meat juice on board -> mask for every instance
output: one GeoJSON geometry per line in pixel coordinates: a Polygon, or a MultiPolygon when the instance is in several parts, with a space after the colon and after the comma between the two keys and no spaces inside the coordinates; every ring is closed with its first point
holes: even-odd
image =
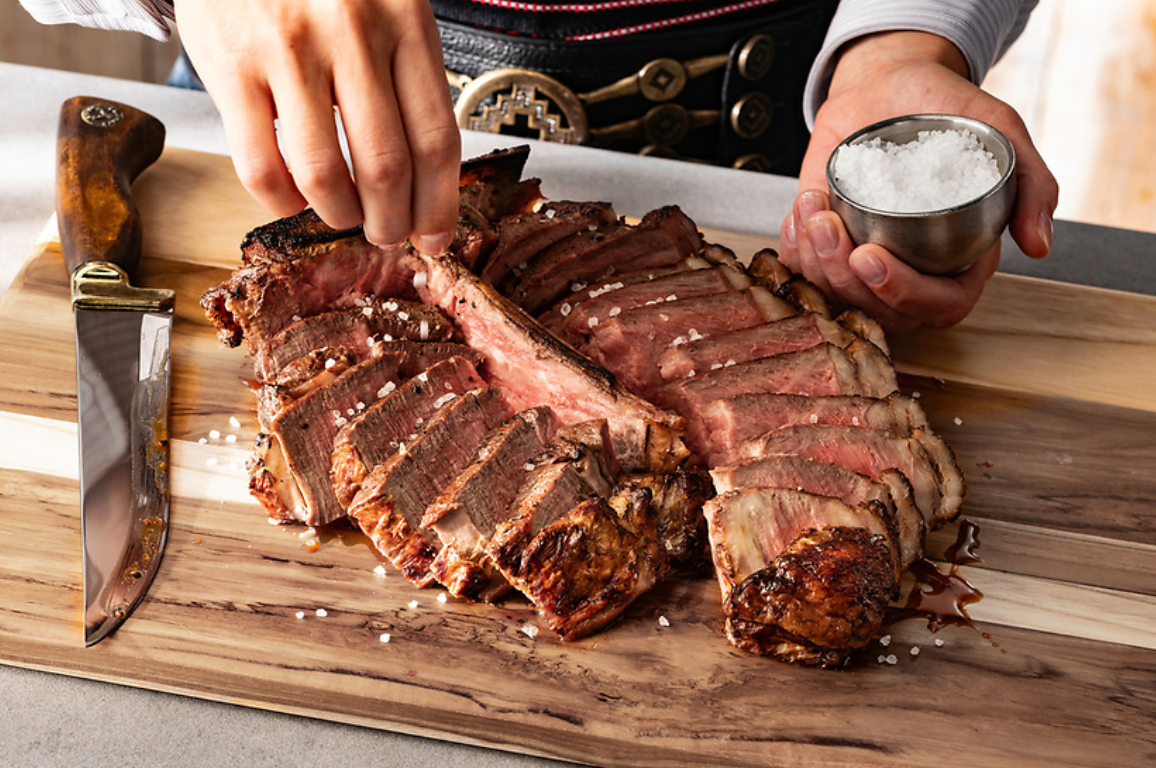
{"type": "MultiPolygon", "coordinates": [[[[916,583],[902,608],[895,609],[889,614],[890,624],[910,618],[925,618],[931,632],[937,632],[944,626],[965,626],[980,631],[967,613],[966,606],[982,600],[983,593],[958,573],[960,565],[973,565],[983,562],[977,553],[980,544],[978,523],[964,518],[960,522],[956,539],[944,552],[944,560],[951,565],[945,574],[931,561],[925,558],[915,561],[908,570],[916,578],[916,583]]],[[[985,640],[991,641],[990,632],[979,632],[985,640]]],[[[992,642],[992,647],[999,647],[998,643],[992,642]]]]}

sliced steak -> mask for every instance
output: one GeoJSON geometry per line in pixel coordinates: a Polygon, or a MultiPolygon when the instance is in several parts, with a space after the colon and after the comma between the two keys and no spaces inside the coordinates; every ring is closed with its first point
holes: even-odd
{"type": "Polygon", "coordinates": [[[412,272],[402,264],[404,253],[380,249],[365,240],[362,229],[332,230],[310,209],[295,216],[280,219],[250,232],[242,243],[244,265],[226,281],[208,290],[200,303],[223,343],[234,348],[244,340],[253,355],[272,337],[301,318],[328,311],[352,307],[369,296],[413,297],[412,272]]]}
{"type": "Polygon", "coordinates": [[[769,248],[758,250],[752,257],[748,269],[753,278],[770,289],[776,290],[796,274],[781,262],[776,251],[769,248]]]}
{"type": "Polygon", "coordinates": [[[617,498],[624,498],[620,491],[644,488],[650,492],[650,507],[660,540],[665,550],[672,572],[682,576],[692,577],[708,574],[712,568],[705,519],[702,513],[702,505],[713,495],[709,476],[700,471],[679,469],[673,473],[629,475],[619,484],[617,498]]]}
{"type": "Polygon", "coordinates": [[[830,319],[834,316],[825,294],[815,285],[800,275],[794,275],[775,290],[775,295],[791,304],[801,311],[814,313],[826,319],[830,319]]]}
{"type": "Polygon", "coordinates": [[[588,339],[594,332],[599,323],[630,310],[730,292],[742,291],[751,286],[751,280],[738,270],[725,266],[713,266],[708,268],[673,273],[643,282],[635,282],[628,286],[620,281],[611,281],[601,292],[591,291],[588,299],[576,305],[561,325],[568,340],[575,341],[588,339]]]}
{"type": "MultiPolygon", "coordinates": [[[[257,418],[262,430],[268,430],[274,418],[287,405],[330,383],[358,363],[358,357],[341,348],[325,348],[309,354],[287,365],[271,380],[254,386],[257,418]]],[[[395,355],[394,358],[400,368],[401,357],[395,355]]]]}
{"type": "Polygon", "coordinates": [[[792,315],[775,321],[691,341],[664,351],[657,361],[664,381],[671,382],[704,372],[752,360],[803,350],[827,342],[844,349],[858,337],[840,324],[809,312],[792,315]]]}
{"type": "Polygon", "coordinates": [[[657,359],[667,350],[700,339],[782,318],[794,310],[762,288],[757,286],[752,288],[634,308],[608,318],[589,317],[586,333],[593,336],[578,347],[613,372],[628,389],[648,398],[664,384],[657,359]]]}
{"type": "Polygon", "coordinates": [[[349,419],[377,398],[377,393],[389,385],[396,385],[399,362],[399,355],[387,355],[368,360],[346,371],[329,383],[285,405],[271,418],[268,429],[258,439],[258,449],[249,466],[251,490],[274,519],[295,520],[311,525],[324,525],[339,518],[345,513],[335,495],[329,476],[335,434],[349,419]]]}
{"type": "Polygon", "coordinates": [[[813,494],[792,488],[747,487],[717,495],[704,505],[704,509],[715,567],[725,603],[736,586],[773,562],[803,530],[838,526],[862,528],[883,540],[888,548],[889,595],[898,575],[894,570],[892,554],[895,550],[893,530],[881,505],[874,503],[853,506],[833,497],[813,494]]]}
{"type": "Polygon", "coordinates": [[[889,470],[881,474],[879,481],[836,465],[796,455],[774,455],[743,460],[709,470],[716,493],[722,494],[743,488],[761,487],[794,489],[817,495],[837,498],[851,506],[878,503],[884,505],[893,524],[899,556],[898,568],[901,573],[915,560],[922,556],[925,536],[925,525],[922,515],[914,503],[911,486],[899,471],[889,470]]]}
{"type": "Polygon", "coordinates": [[[521,180],[475,179],[468,180],[464,172],[459,189],[459,206],[477,211],[486,220],[495,224],[503,218],[532,212],[544,198],[541,191],[541,179],[533,178],[521,180]]]}
{"type": "Polygon", "coordinates": [[[622,272],[675,264],[696,254],[704,245],[694,223],[676,207],[671,206],[647,213],[637,226],[621,228],[606,236],[598,232],[578,233],[542,252],[531,262],[514,287],[508,293],[512,300],[532,315],[537,315],[574,290],[573,283],[591,283],[622,272]]]}
{"type": "MultiPolygon", "coordinates": [[[[405,251],[380,249],[366,241],[361,227],[338,231],[328,227],[312,209],[270,223],[250,231],[241,242],[242,264],[226,281],[208,290],[200,303],[222,342],[232,348],[246,340],[250,354],[256,353],[267,340],[298,319],[336,309],[356,306],[356,302],[372,295],[404,300],[415,296],[411,283],[412,273],[403,264],[405,251]]],[[[497,151],[462,163],[458,199],[490,220],[530,210],[541,197],[539,180],[518,181],[529,149],[525,147],[497,151]]]]}
{"type": "Polygon", "coordinates": [[[537,319],[543,327],[560,337],[564,335],[563,324],[576,307],[591,298],[598,297],[638,283],[651,281],[663,277],[693,270],[710,268],[711,264],[702,258],[695,256],[673,264],[621,273],[600,281],[589,284],[579,283],[572,284],[571,288],[578,288],[557,302],[547,310],[538,315],[537,319]]]}
{"type": "Polygon", "coordinates": [[[303,318],[287,327],[266,342],[255,357],[255,372],[260,381],[273,381],[287,365],[318,350],[334,348],[349,351],[358,362],[368,357],[375,337],[389,340],[402,339],[417,341],[449,341],[453,332],[452,324],[438,309],[416,302],[370,298],[363,305],[303,318]]]}
{"type": "MultiPolygon", "coordinates": [[[[826,297],[820,289],[794,273],[780,262],[776,253],[770,249],[764,249],[753,256],[747,271],[755,280],[773,290],[776,295],[794,305],[801,311],[814,313],[826,319],[832,319],[832,313],[826,297]]],[[[852,308],[845,311],[836,318],[843,326],[872,343],[885,353],[889,354],[885,333],[876,321],[860,309],[852,308]]]]}
{"type": "Polygon", "coordinates": [[[371,540],[378,551],[400,569],[406,579],[419,586],[425,586],[435,580],[430,569],[441,543],[436,534],[421,530],[420,523],[426,509],[450,481],[466,467],[486,435],[509,417],[510,412],[496,388],[485,386],[472,390],[444,404],[423,426],[416,438],[374,468],[364,480],[350,505],[348,514],[371,540]]]}
{"type": "MultiPolygon", "coordinates": [[[[278,413],[291,403],[332,380],[352,366],[355,357],[341,350],[324,350],[307,358],[308,366],[296,371],[297,363],[291,364],[278,378],[278,383],[285,379],[287,384],[264,385],[257,392],[259,422],[265,430],[278,413]]],[[[369,359],[388,358],[395,362],[397,378],[404,379],[416,376],[438,362],[456,356],[463,357],[476,367],[482,362],[482,356],[468,346],[447,342],[418,342],[403,340],[382,341],[375,340],[370,350],[369,359]]],[[[362,400],[359,409],[364,409],[371,400],[362,400]]]]}
{"type": "Polygon", "coordinates": [[[897,470],[884,470],[876,480],[886,486],[894,508],[894,519],[896,524],[901,558],[901,566],[903,570],[908,569],[914,561],[924,557],[928,527],[924,518],[915,501],[914,490],[910,482],[903,473],[897,470]]]}
{"type": "Polygon", "coordinates": [[[459,219],[455,237],[449,249],[470,269],[480,268],[498,241],[497,222],[506,217],[530,213],[543,198],[539,179],[521,180],[521,174],[528,155],[528,147],[524,146],[505,150],[499,150],[477,158],[463,161],[459,180],[459,219]]]}
{"type": "Polygon", "coordinates": [[[836,319],[841,325],[872,344],[876,347],[885,355],[890,357],[890,352],[885,332],[876,321],[860,309],[852,308],[841,313],[836,319]]]}
{"type": "Polygon", "coordinates": [[[485,378],[508,394],[512,405],[519,410],[548,403],[564,425],[592,419],[607,420],[616,456],[627,471],[665,471],[676,466],[687,453],[679,436],[684,423],[681,417],[657,407],[629,392],[610,374],[544,330],[535,321],[451,257],[419,257],[424,278],[419,279],[424,300],[438,306],[452,318],[464,342],[483,353],[485,378]]]}
{"type": "Polygon", "coordinates": [[[471,205],[459,204],[459,213],[454,237],[448,250],[452,253],[469,269],[474,270],[479,269],[498,242],[499,236],[493,223],[480,211],[471,205]]]}
{"type": "Polygon", "coordinates": [[[530,213],[542,199],[539,179],[519,180],[527,155],[526,146],[511,150],[501,150],[482,157],[463,162],[460,176],[459,197],[459,219],[454,239],[449,249],[469,269],[481,268],[498,241],[497,222],[504,217],[530,213]]]}
{"type": "Polygon", "coordinates": [[[348,508],[366,476],[379,464],[397,452],[399,446],[410,440],[432,414],[455,397],[485,384],[466,357],[454,356],[433,364],[428,370],[397,385],[390,383],[377,392],[378,398],[366,409],[350,419],[337,433],[334,439],[330,474],[337,500],[343,508],[348,508]]]}
{"type": "Polygon", "coordinates": [[[796,274],[781,263],[776,252],[771,249],[763,249],[752,257],[748,271],[756,281],[772,290],[776,295],[792,304],[800,311],[815,313],[827,319],[832,319],[832,314],[826,296],[820,289],[801,276],[796,274]]]}
{"type": "Polygon", "coordinates": [[[489,434],[467,467],[449,483],[427,509],[421,522],[422,527],[435,530],[443,545],[432,565],[432,573],[454,596],[494,602],[509,591],[510,586],[485,553],[485,548],[497,525],[511,516],[510,506],[528,472],[534,468],[534,459],[544,451],[556,428],[556,422],[548,407],[542,406],[522,411],[489,434]]]}
{"type": "Polygon", "coordinates": [[[523,549],[546,527],[586,498],[610,496],[614,486],[615,472],[605,421],[583,423],[560,429],[544,452],[535,458],[510,505],[508,518],[497,525],[494,534],[486,548],[487,553],[508,580],[516,585],[523,549]]]}
{"type": "Polygon", "coordinates": [[[312,368],[319,353],[342,353],[354,362],[366,359],[371,348],[371,334],[368,320],[358,312],[334,311],[297,320],[268,340],[254,357],[255,376],[258,381],[265,383],[277,383],[284,386],[289,382],[302,380],[302,371],[312,368]],[[288,374],[284,373],[288,367],[299,360],[304,360],[288,374]]]}
{"type": "Polygon", "coordinates": [[[464,344],[449,342],[419,342],[396,339],[392,340],[379,340],[374,342],[374,353],[388,355],[395,354],[400,356],[399,375],[404,378],[416,376],[429,369],[439,362],[455,357],[460,357],[470,362],[476,369],[480,369],[485,359],[482,353],[464,344]]]}
{"type": "Polygon", "coordinates": [[[767,393],[749,393],[736,395],[711,402],[689,418],[688,440],[697,452],[705,456],[709,465],[716,466],[729,463],[737,458],[739,445],[744,441],[785,426],[804,424],[841,425],[879,429],[908,436],[914,429],[927,426],[926,416],[915,400],[897,392],[883,398],[831,395],[825,396],[767,393]]]}
{"type": "Polygon", "coordinates": [[[529,155],[528,144],[502,149],[462,161],[459,179],[459,202],[477,209],[493,222],[507,215],[530,211],[541,198],[540,179],[521,180],[522,174],[529,155]]]}
{"type": "Polygon", "coordinates": [[[790,662],[833,668],[845,666],[852,650],[866,646],[881,626],[893,587],[886,542],[863,527],[835,527],[805,529],[771,564],[743,580],[732,589],[724,603],[727,638],[740,649],[790,662]]]}
{"type": "Polygon", "coordinates": [[[517,280],[534,258],[546,248],[580,231],[600,231],[617,225],[617,217],[611,204],[561,201],[551,201],[543,204],[537,211],[507,217],[498,222],[499,239],[481,273],[483,278],[501,291],[517,280]]]}
{"type": "Polygon", "coordinates": [[[687,440],[696,452],[708,450],[703,424],[698,417],[712,402],[744,394],[775,393],[815,396],[836,395],[859,395],[878,398],[887,396],[898,389],[893,367],[877,348],[861,339],[853,342],[845,351],[827,342],[808,349],[724,367],[665,385],[655,393],[654,400],[688,418],[687,440]]]}
{"type": "Polygon", "coordinates": [[[739,455],[745,458],[782,454],[797,455],[831,463],[877,479],[888,469],[899,470],[913,487],[915,500],[930,531],[957,517],[962,502],[964,485],[962,474],[950,450],[942,440],[923,427],[915,430],[908,437],[877,429],[831,425],[798,425],[779,429],[740,444],[739,455]]]}
{"type": "Polygon", "coordinates": [[[637,598],[663,579],[667,572],[666,553],[661,544],[649,508],[649,493],[644,490],[630,490],[614,501],[595,496],[583,501],[543,529],[522,551],[514,584],[532,600],[546,624],[564,640],[573,641],[599,630],[614,620],[637,598]]]}

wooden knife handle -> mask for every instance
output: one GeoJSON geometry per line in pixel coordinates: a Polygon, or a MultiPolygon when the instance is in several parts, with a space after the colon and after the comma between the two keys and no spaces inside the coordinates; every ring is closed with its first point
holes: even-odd
{"type": "Polygon", "coordinates": [[[154,117],[132,107],[103,99],[78,95],[62,104],[57,141],[56,210],[62,249],[69,274],[87,261],[102,260],[114,263],[131,275],[140,257],[142,237],[139,213],[131,192],[132,183],[140,173],[158,158],[163,148],[165,133],[164,125],[154,117]]]}

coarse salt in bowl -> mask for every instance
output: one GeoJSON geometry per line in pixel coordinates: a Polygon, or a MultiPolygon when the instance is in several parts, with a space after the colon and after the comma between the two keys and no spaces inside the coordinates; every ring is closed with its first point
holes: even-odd
{"type": "Polygon", "coordinates": [[[826,170],[832,209],[839,214],[855,244],[876,243],[922,272],[937,275],[959,274],[976,261],[999,239],[1010,217],[1015,195],[1015,154],[1011,143],[999,131],[981,121],[953,115],[923,114],[892,118],[869,126],[846,138],[831,154],[826,170]]]}

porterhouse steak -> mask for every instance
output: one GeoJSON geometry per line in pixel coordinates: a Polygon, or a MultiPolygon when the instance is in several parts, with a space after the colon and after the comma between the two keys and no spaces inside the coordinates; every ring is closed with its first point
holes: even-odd
{"type": "Polygon", "coordinates": [[[839,667],[878,630],[901,573],[923,553],[925,534],[960,513],[964,480],[947,445],[932,434],[921,408],[901,394],[879,325],[857,309],[835,316],[823,293],[762,250],[744,267],[729,249],[704,241],[693,222],[675,206],[657,209],[635,224],[617,217],[609,203],[547,202],[536,179],[522,179],[526,147],[469,160],[462,166],[458,233],[444,256],[378,250],[366,242],[360,229],[331,231],[310,211],[255,229],[242,243],[242,264],[225,282],[208,290],[201,303],[226,345],[245,344],[254,361],[261,432],[250,468],[251,490],[275,521],[326,524],[344,518],[363,530],[375,547],[418,587],[440,582],[456,598],[492,602],[527,598],[561,639],[575,640],[613,623],[637,597],[671,575],[688,579],[713,570],[720,586],[727,638],[739,648],[789,661],[839,667]]]}

